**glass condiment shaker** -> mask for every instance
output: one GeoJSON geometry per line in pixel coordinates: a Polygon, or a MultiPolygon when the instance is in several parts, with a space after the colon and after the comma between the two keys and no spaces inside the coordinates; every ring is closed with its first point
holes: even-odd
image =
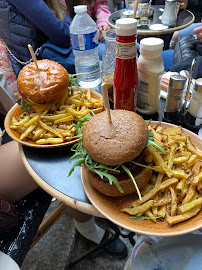
{"type": "Polygon", "coordinates": [[[191,128],[198,129],[202,127],[202,78],[195,80],[195,85],[193,90],[192,91],[191,96],[187,109],[185,116],[184,121],[187,126],[191,128]]]}
{"type": "Polygon", "coordinates": [[[175,24],[177,20],[177,1],[175,0],[166,0],[165,3],[165,8],[163,13],[162,16],[161,20],[162,24],[170,26],[176,25],[175,24]]]}
{"type": "Polygon", "coordinates": [[[180,115],[183,104],[183,100],[184,92],[186,81],[186,77],[185,77],[181,75],[172,75],[170,78],[168,87],[167,92],[167,96],[165,108],[164,113],[164,119],[168,122],[174,123],[178,123],[180,120],[180,115]]]}
{"type": "Polygon", "coordinates": [[[116,33],[115,29],[111,29],[103,33],[105,41],[106,48],[103,55],[102,60],[102,74],[101,72],[102,81],[106,83],[108,89],[109,97],[110,100],[113,101],[113,87],[114,73],[116,57],[116,33]]]}

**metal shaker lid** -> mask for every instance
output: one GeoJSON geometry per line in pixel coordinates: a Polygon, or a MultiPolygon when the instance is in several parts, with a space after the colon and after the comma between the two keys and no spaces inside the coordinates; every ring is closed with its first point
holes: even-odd
{"type": "Polygon", "coordinates": [[[200,78],[195,81],[195,86],[194,90],[200,93],[202,93],[202,78],[200,78]]]}
{"type": "Polygon", "coordinates": [[[181,75],[171,75],[169,82],[169,86],[172,88],[177,89],[184,89],[186,81],[186,77],[181,75]]]}

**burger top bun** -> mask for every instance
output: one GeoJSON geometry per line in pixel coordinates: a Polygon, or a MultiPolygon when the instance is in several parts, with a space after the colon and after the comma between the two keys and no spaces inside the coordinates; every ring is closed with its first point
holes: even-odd
{"type": "Polygon", "coordinates": [[[63,66],[56,62],[49,60],[46,59],[42,60],[38,60],[37,63],[39,68],[39,72],[34,62],[29,63],[29,64],[22,68],[18,76],[17,81],[18,89],[20,94],[25,101],[29,103],[33,102],[41,104],[45,103],[49,103],[54,100],[62,98],[66,92],[68,88],[69,84],[69,78],[67,70],[63,66]]]}
{"type": "Polygon", "coordinates": [[[108,165],[118,165],[122,163],[127,162],[137,157],[142,151],[145,147],[148,140],[149,133],[147,125],[143,118],[134,112],[123,110],[111,110],[112,124],[109,124],[108,119],[107,112],[105,111],[98,114],[93,117],[87,124],[83,132],[82,140],[85,148],[91,158],[96,161],[108,165]]]}

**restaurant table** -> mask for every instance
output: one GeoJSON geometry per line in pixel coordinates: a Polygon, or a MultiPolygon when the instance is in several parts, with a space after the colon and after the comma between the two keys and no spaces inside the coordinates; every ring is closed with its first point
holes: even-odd
{"type": "MultiPolygon", "coordinates": [[[[48,193],[59,200],[63,202],[67,205],[76,209],[80,211],[94,216],[103,217],[98,211],[90,202],[87,197],[83,188],[80,176],[80,167],[76,167],[75,170],[69,178],[68,175],[74,161],[70,163],[69,162],[70,157],[74,154],[71,150],[72,145],[52,148],[37,148],[25,146],[19,144],[21,157],[26,168],[30,174],[40,187],[48,193]]],[[[159,112],[154,115],[145,117],[144,118],[149,120],[150,119],[157,121],[158,120],[162,121],[162,118],[165,105],[165,100],[161,99],[159,112]]]]}
{"type": "MultiPolygon", "coordinates": [[[[187,10],[180,10],[178,14],[176,24],[173,26],[163,30],[152,30],[148,27],[141,27],[138,25],[137,29],[137,33],[139,37],[142,36],[146,37],[147,36],[159,36],[163,38],[165,44],[164,49],[168,49],[170,40],[173,32],[183,29],[190,25],[194,22],[195,18],[194,14],[191,11],[187,10]]],[[[161,16],[163,12],[164,6],[160,5],[152,5],[153,13],[153,15],[149,17],[150,23],[150,25],[159,24],[161,24],[161,21],[159,17],[161,16]]],[[[127,16],[123,15],[124,9],[121,9],[111,14],[108,19],[108,24],[113,28],[115,28],[115,24],[116,20],[127,16]]],[[[138,41],[139,43],[139,38],[138,41]]]]}

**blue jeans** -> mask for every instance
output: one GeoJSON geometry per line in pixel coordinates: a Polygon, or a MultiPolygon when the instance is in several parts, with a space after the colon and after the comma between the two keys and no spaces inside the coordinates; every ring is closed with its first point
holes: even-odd
{"type": "Polygon", "coordinates": [[[172,237],[164,237],[156,244],[147,246],[139,255],[135,256],[135,246],[131,255],[128,260],[124,270],[186,270],[202,270],[202,234],[194,234],[190,233],[190,234],[172,237]]]}
{"type": "Polygon", "coordinates": [[[194,29],[200,26],[202,26],[202,23],[194,23],[189,26],[181,30],[179,30],[179,38],[182,38],[183,36],[190,35],[195,35],[193,31],[194,29]]]}

